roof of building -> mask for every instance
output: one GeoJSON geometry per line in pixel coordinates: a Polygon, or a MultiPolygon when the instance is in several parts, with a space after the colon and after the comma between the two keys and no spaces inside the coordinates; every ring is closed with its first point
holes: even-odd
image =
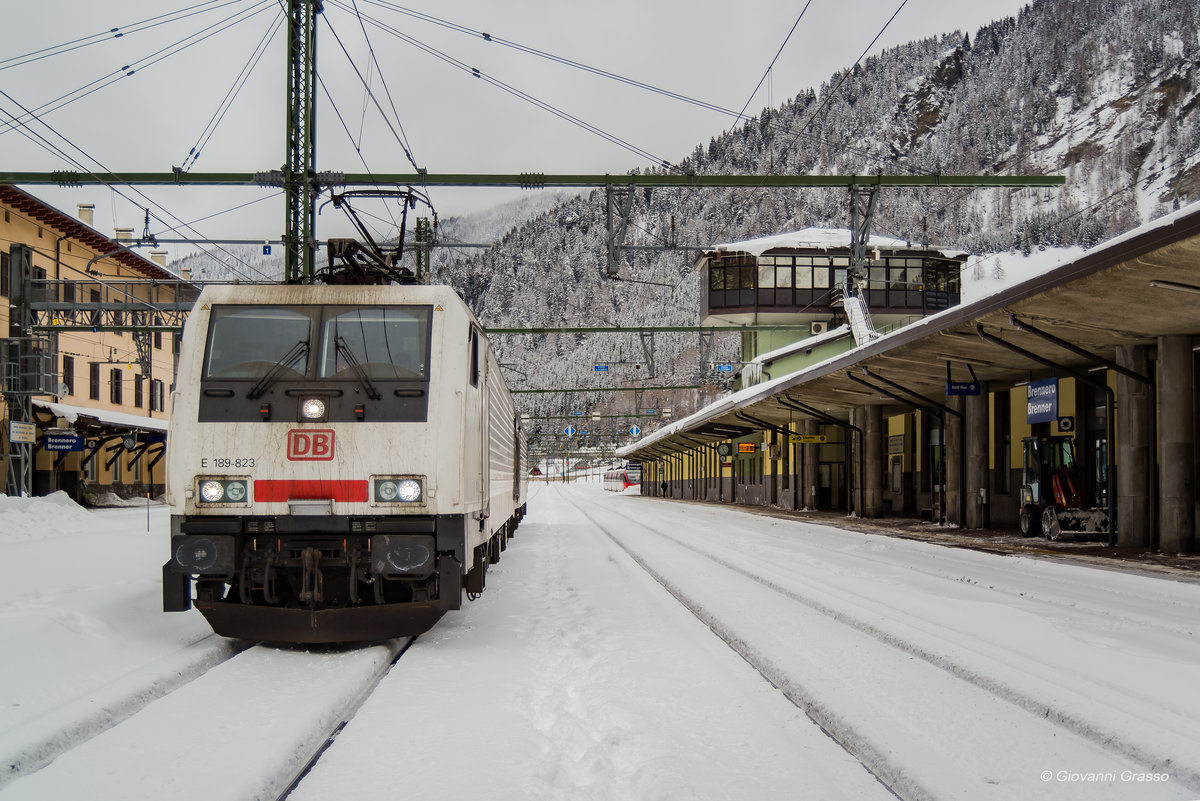
{"type": "MultiPolygon", "coordinates": [[[[122,243],[104,235],[72,216],[58,210],[15,186],[0,184],[0,202],[65,235],[70,235],[99,254],[105,254],[122,247],[122,243]]],[[[122,250],[108,257],[133,271],[152,279],[173,280],[178,278],[156,263],[130,250],[122,250]]]]}
{"type": "Polygon", "coordinates": [[[1062,375],[1087,375],[1090,369],[1115,362],[1118,345],[1152,345],[1159,336],[1200,334],[1200,234],[1200,202],[1101,244],[1047,272],[977,300],[925,318],[797,372],[735,393],[618,451],[619,456],[656,459],[656,451],[695,448],[695,437],[722,439],[759,428],[738,415],[751,414],[776,426],[816,416],[797,409],[795,402],[842,420],[856,407],[877,404],[911,410],[922,396],[930,405],[944,400],[948,369],[955,369],[955,380],[965,380],[968,364],[979,381],[1008,387],[1037,375],[1053,375],[1054,369],[985,339],[980,332],[1036,354],[1061,367],[1062,375]],[[873,387],[866,372],[903,385],[916,402],[903,405],[873,387]],[[1070,344],[1076,351],[1064,349],[1027,330],[1029,324],[1070,344]],[[1014,318],[1026,326],[1026,331],[1014,325],[1014,318]]]}
{"type": "Polygon", "coordinates": [[[101,408],[92,408],[42,400],[34,398],[33,405],[50,411],[54,416],[64,418],[73,425],[81,417],[92,418],[103,424],[121,428],[160,432],[166,432],[168,428],[168,421],[101,408]]]}
{"type": "MultiPolygon", "coordinates": [[[[851,245],[851,231],[847,229],[834,229],[809,227],[792,232],[730,243],[717,244],[706,252],[744,252],[758,257],[771,250],[813,250],[848,250],[851,245]]],[[[867,241],[867,247],[888,250],[923,250],[937,252],[945,256],[966,256],[965,252],[959,249],[936,246],[917,245],[907,241],[871,233],[867,241]]]]}

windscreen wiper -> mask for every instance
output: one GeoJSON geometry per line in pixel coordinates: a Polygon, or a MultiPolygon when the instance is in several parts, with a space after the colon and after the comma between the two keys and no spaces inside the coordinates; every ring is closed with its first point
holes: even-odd
{"type": "Polygon", "coordinates": [[[370,380],[365,370],[343,338],[335,335],[334,340],[336,349],[351,367],[371,400],[379,400],[382,396],[370,380]]]}
{"type": "Polygon", "coordinates": [[[280,376],[285,369],[289,369],[302,357],[307,355],[309,348],[307,340],[300,340],[286,353],[275,364],[246,395],[248,399],[255,400],[262,396],[265,392],[280,376]]]}

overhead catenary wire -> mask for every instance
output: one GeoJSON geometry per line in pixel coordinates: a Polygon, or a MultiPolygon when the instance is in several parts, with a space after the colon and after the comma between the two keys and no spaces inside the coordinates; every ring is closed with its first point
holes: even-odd
{"type": "Polygon", "coordinates": [[[251,74],[265,53],[268,45],[284,22],[285,18],[281,9],[255,47],[211,118],[181,164],[181,170],[186,171],[199,159],[202,151],[232,106],[237,97],[245,86],[251,74]]]}
{"type": "Polygon", "coordinates": [[[799,15],[765,71],[738,114],[739,119],[744,118],[745,113],[753,99],[757,94],[763,83],[767,79],[787,44],[796,30],[808,9],[811,4],[812,0],[808,0],[799,15]]]}
{"type": "MultiPolygon", "coordinates": [[[[203,29],[109,73],[93,81],[30,110],[23,107],[27,115],[39,114],[44,116],[134,75],[215,36],[277,5],[280,0],[258,0],[258,6],[226,18],[203,29]]],[[[16,118],[5,127],[0,127],[0,136],[27,120],[28,116],[16,118]]]]}
{"type": "MultiPolygon", "coordinates": [[[[31,141],[87,174],[94,174],[92,170],[58,146],[31,130],[26,121],[15,129],[31,141]]],[[[55,136],[97,165],[101,171],[108,171],[101,163],[46,122],[26,108],[4,91],[0,89],[0,95],[23,111],[29,119],[35,120],[55,136]]],[[[180,227],[199,233],[181,220],[163,209],[166,215],[174,218],[176,225],[170,225],[157,215],[153,215],[155,220],[173,232],[178,232],[180,227]]],[[[135,200],[115,186],[110,184],[110,190],[135,206],[144,207],[142,203],[135,200]]],[[[264,273],[229,251],[222,249],[230,258],[241,263],[247,268],[265,277],[264,273]]],[[[151,206],[161,209],[160,205],[138,189],[131,187],[133,193],[151,206]]],[[[15,116],[7,109],[0,109],[0,113],[6,114],[15,120],[15,116]]]]}
{"type": "Polygon", "coordinates": [[[671,166],[667,160],[556,107],[493,76],[423,42],[377,19],[363,15],[362,19],[366,20],[383,31],[468,74],[519,98],[560,118],[656,164],[667,168],[671,166]]]}
{"type": "Polygon", "coordinates": [[[47,58],[59,55],[113,39],[141,32],[203,13],[208,10],[215,8],[247,2],[247,0],[209,0],[190,7],[149,18],[145,20],[111,28],[66,42],[32,51],[0,60],[0,71],[29,64],[47,58]]]}
{"type": "MultiPolygon", "coordinates": [[[[372,5],[403,15],[495,44],[650,92],[743,121],[749,121],[755,117],[745,115],[745,109],[740,112],[709,102],[676,92],[555,54],[404,7],[388,0],[354,0],[367,5],[372,5]]],[[[773,118],[766,127],[784,134],[794,134],[812,141],[829,144],[829,140],[803,130],[797,131],[773,118]]],[[[870,159],[878,159],[879,155],[863,150],[844,148],[847,152],[856,152],[870,159]]],[[[331,0],[333,6],[345,0],[331,0]]]]}

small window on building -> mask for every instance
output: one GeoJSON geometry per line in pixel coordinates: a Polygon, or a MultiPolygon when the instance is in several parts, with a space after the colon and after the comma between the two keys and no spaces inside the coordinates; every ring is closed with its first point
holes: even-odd
{"type": "Polygon", "coordinates": [[[62,382],[66,388],[66,395],[74,395],[74,378],[75,374],[74,357],[65,355],[62,358],[62,382]]]}
{"type": "Polygon", "coordinates": [[[89,400],[100,400],[100,365],[97,361],[89,364],[89,400]]]}
{"type": "Polygon", "coordinates": [[[137,408],[143,408],[144,402],[144,376],[139,374],[134,376],[134,406],[137,408]]]}
{"type": "Polygon", "coordinates": [[[158,379],[152,379],[150,389],[150,411],[164,411],[164,385],[162,381],[158,379]]]}
{"type": "Polygon", "coordinates": [[[113,368],[110,372],[110,402],[115,405],[120,405],[122,402],[122,370],[113,368]]]}

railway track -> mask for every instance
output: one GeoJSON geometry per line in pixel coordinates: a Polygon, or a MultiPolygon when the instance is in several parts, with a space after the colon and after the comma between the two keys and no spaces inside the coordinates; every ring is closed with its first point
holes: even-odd
{"type": "MultiPolygon", "coordinates": [[[[1120,693],[1114,688],[1088,686],[1072,697],[1070,680],[1055,686],[1044,681],[1046,666],[987,637],[987,617],[949,630],[919,617],[919,611],[888,603],[886,588],[873,598],[845,592],[816,559],[809,565],[779,562],[779,552],[763,557],[709,535],[663,530],[632,510],[596,503],[585,507],[578,497],[570,499],[576,509],[853,756],[896,796],[907,800],[947,798],[963,791],[976,798],[1009,798],[1046,793],[1046,768],[1054,782],[1060,767],[1094,766],[1095,772],[1170,775],[1174,789],[1143,785],[1119,788],[1116,797],[1178,797],[1179,790],[1199,791],[1200,775],[1185,751],[1196,735],[1190,720],[1142,720],[1129,732],[1088,713],[1088,699],[1120,693]],[[1148,725],[1190,733],[1176,753],[1165,756],[1137,735],[1148,725]],[[930,780],[936,761],[955,765],[950,779],[930,780]],[[798,648],[786,642],[788,633],[818,648],[798,648]],[[1028,761],[1030,754],[1041,754],[1041,763],[1028,761]]],[[[970,584],[969,572],[952,562],[943,567],[915,569],[923,582],[970,584]]],[[[1064,592],[1020,586],[1018,582],[997,592],[1024,599],[1024,593],[1040,594],[1031,604],[1073,603],[1064,592]]],[[[1103,798],[1094,785],[1054,783],[1055,797],[1103,798]]],[[[1176,622],[1156,626],[1147,636],[1190,635],[1185,609],[1176,622]]],[[[867,553],[857,565],[864,571],[897,568],[867,553]]],[[[1121,713],[1136,718],[1141,700],[1135,696],[1121,713]]],[[[1095,599],[1093,614],[1111,616],[1112,606],[1095,599]]],[[[1152,628],[1145,617],[1133,614],[1126,625],[1152,628]]],[[[989,600],[976,602],[982,615],[989,600]]]]}
{"type": "Polygon", "coordinates": [[[300,650],[259,645],[238,650],[177,683],[119,719],[94,723],[86,737],[70,729],[47,739],[60,745],[56,753],[40,750],[38,762],[25,761],[0,791],[3,800],[92,797],[101,785],[106,797],[129,799],[194,799],[233,798],[264,801],[284,799],[413,641],[406,639],[355,649],[300,650]]]}

